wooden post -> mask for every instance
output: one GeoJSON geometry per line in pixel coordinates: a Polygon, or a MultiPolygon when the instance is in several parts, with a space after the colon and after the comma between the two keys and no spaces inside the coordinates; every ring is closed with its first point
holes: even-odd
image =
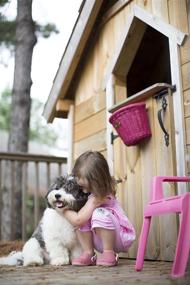
{"type": "Polygon", "coordinates": [[[73,137],[74,121],[74,105],[70,105],[68,116],[68,154],[67,169],[68,173],[71,173],[73,164],[73,137]]]}
{"type": "MultiPolygon", "coordinates": [[[[172,84],[176,86],[176,90],[173,94],[173,101],[174,115],[175,134],[176,154],[176,159],[177,175],[180,176],[184,176],[186,175],[185,162],[185,153],[184,132],[184,128],[183,121],[182,100],[181,102],[182,95],[181,78],[180,71],[179,52],[179,48],[176,42],[169,38],[170,58],[171,74],[172,80],[172,84]]],[[[187,192],[187,188],[186,183],[178,183],[178,193],[181,194],[187,192]]]]}
{"type": "Polygon", "coordinates": [[[107,139],[106,137],[107,143],[107,159],[110,170],[111,175],[113,175],[113,145],[111,142],[111,134],[113,130],[112,126],[109,122],[109,118],[111,115],[108,110],[110,108],[114,105],[115,86],[115,78],[114,74],[111,74],[111,75],[107,82],[106,87],[106,112],[107,130],[107,139]]]}

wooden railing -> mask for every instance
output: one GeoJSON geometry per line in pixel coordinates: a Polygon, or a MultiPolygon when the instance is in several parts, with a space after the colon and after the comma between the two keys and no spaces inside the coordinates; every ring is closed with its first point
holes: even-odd
{"type": "MultiPolygon", "coordinates": [[[[1,236],[1,221],[2,197],[2,190],[4,186],[5,180],[6,163],[10,161],[10,174],[8,178],[11,184],[11,189],[14,193],[15,181],[15,167],[17,167],[18,163],[21,165],[22,171],[21,195],[22,203],[22,239],[25,240],[26,238],[26,229],[27,223],[26,219],[27,215],[27,198],[29,194],[33,197],[34,210],[33,217],[34,223],[31,228],[35,228],[39,221],[40,215],[40,208],[39,201],[40,197],[44,196],[52,181],[56,176],[63,175],[67,171],[66,167],[67,161],[67,157],[60,157],[45,155],[34,154],[24,153],[16,153],[0,152],[0,238],[1,236]]],[[[14,223],[14,212],[13,214],[11,223],[15,224],[14,223]]]]}

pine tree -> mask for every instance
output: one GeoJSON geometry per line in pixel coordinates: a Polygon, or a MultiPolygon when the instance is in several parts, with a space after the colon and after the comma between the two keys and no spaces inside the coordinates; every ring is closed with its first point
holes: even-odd
{"type": "MultiPolygon", "coordinates": [[[[0,14],[0,44],[5,44],[8,48],[13,47],[15,51],[15,60],[14,79],[12,93],[10,121],[10,129],[8,143],[8,152],[27,152],[28,150],[29,131],[31,102],[30,93],[32,83],[31,76],[31,69],[33,49],[37,41],[36,31],[47,37],[53,31],[57,32],[54,25],[49,24],[43,27],[34,22],[32,16],[32,4],[33,0],[17,0],[17,15],[15,21],[10,21],[5,18],[4,15],[0,14]]],[[[5,184],[3,188],[2,230],[2,239],[8,240],[21,238],[22,218],[21,214],[22,204],[22,195],[21,191],[22,179],[22,167],[21,163],[15,163],[14,168],[14,188],[11,181],[13,173],[11,163],[6,163],[6,171],[5,184]],[[11,220],[14,215],[14,224],[11,220]]],[[[8,0],[0,0],[0,8],[9,2],[8,0]]]]}

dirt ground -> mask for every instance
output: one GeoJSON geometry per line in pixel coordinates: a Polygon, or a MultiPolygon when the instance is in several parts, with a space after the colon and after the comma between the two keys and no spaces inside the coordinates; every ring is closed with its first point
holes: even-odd
{"type": "Polygon", "coordinates": [[[149,285],[190,285],[190,264],[188,264],[187,273],[186,271],[185,277],[176,279],[172,278],[170,274],[172,265],[172,262],[145,261],[144,267],[141,272],[136,272],[134,268],[135,264],[135,260],[124,259],[120,259],[118,266],[109,268],[105,267],[92,266],[86,267],[78,267],[70,265],[58,267],[47,265],[39,267],[16,267],[4,266],[0,267],[0,285],[36,285],[40,284],[47,285],[77,285],[124,285],[131,285],[135,284],[140,285],[144,284],[149,285]]]}

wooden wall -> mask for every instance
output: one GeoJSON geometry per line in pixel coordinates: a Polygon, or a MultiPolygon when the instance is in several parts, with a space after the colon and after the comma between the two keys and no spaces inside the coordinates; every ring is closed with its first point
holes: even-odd
{"type": "Polygon", "coordinates": [[[90,97],[85,100],[79,104],[75,106],[74,134],[74,159],[76,159],[80,154],[89,149],[93,150],[97,150],[105,153],[106,147],[105,136],[106,128],[106,124],[105,101],[105,96],[104,92],[97,92],[90,97]]]}
{"type": "MultiPolygon", "coordinates": [[[[188,34],[189,30],[190,15],[186,13],[189,13],[190,7],[189,0],[171,0],[167,1],[163,0],[135,0],[124,6],[125,7],[109,19],[109,15],[102,25],[98,36],[93,46],[89,51],[79,79],[78,86],[76,91],[75,102],[76,106],[75,113],[74,150],[74,159],[85,150],[89,148],[98,150],[104,152],[106,151],[105,134],[106,127],[105,98],[105,92],[102,88],[104,84],[105,76],[109,63],[113,55],[122,36],[128,16],[134,3],[153,14],[160,17],[166,22],[174,26],[184,32],[188,34]]],[[[184,94],[184,107],[185,121],[187,140],[187,159],[189,162],[188,155],[190,152],[190,131],[188,131],[190,123],[190,103],[189,105],[190,87],[189,73],[190,67],[190,37],[188,36],[180,51],[182,70],[182,86],[184,94]]],[[[188,166],[188,172],[190,172],[190,166],[188,166]]]]}
{"type": "MultiPolygon", "coordinates": [[[[79,77],[75,97],[74,139],[74,160],[83,152],[90,149],[101,151],[106,157],[106,104],[105,91],[103,88],[105,81],[105,76],[114,53],[122,36],[129,15],[133,5],[136,4],[153,14],[161,18],[166,22],[174,26],[186,34],[190,34],[190,0],[136,0],[132,1],[112,17],[105,19],[99,30],[99,34],[88,52],[79,77]]],[[[182,88],[183,92],[182,101],[184,105],[184,128],[186,139],[186,145],[187,171],[190,175],[190,36],[188,35],[183,46],[180,48],[179,55],[181,64],[182,88]]],[[[142,213],[143,205],[148,201],[148,194],[138,193],[133,192],[133,196],[128,192],[124,191],[126,184],[119,186],[118,192],[119,198],[125,210],[132,212],[131,217],[137,229],[138,237],[140,232],[142,221],[142,213]],[[136,210],[133,206],[133,198],[136,202],[136,210]]],[[[134,154],[132,158],[127,161],[126,156],[125,146],[117,146],[118,142],[115,142],[115,149],[119,149],[115,155],[115,176],[125,176],[125,170],[128,169],[135,164],[135,167],[140,167],[140,160],[137,164],[138,156],[137,150],[134,149],[134,154]]],[[[120,87],[116,87],[117,96],[117,100],[123,100],[126,95],[125,89],[119,83],[120,87]]],[[[135,258],[137,244],[132,251],[131,256],[135,258]]],[[[131,189],[139,186],[136,184],[127,186],[131,189]]],[[[152,249],[156,246],[152,239],[152,249]]],[[[143,155],[149,157],[145,151],[143,155]]]]}
{"type": "Polygon", "coordinates": [[[185,31],[188,35],[184,44],[181,48],[180,51],[181,62],[182,78],[183,97],[184,109],[185,128],[186,140],[186,151],[187,171],[188,175],[190,175],[190,34],[190,1],[186,0],[187,17],[187,21],[184,25],[184,29],[185,31]]]}

